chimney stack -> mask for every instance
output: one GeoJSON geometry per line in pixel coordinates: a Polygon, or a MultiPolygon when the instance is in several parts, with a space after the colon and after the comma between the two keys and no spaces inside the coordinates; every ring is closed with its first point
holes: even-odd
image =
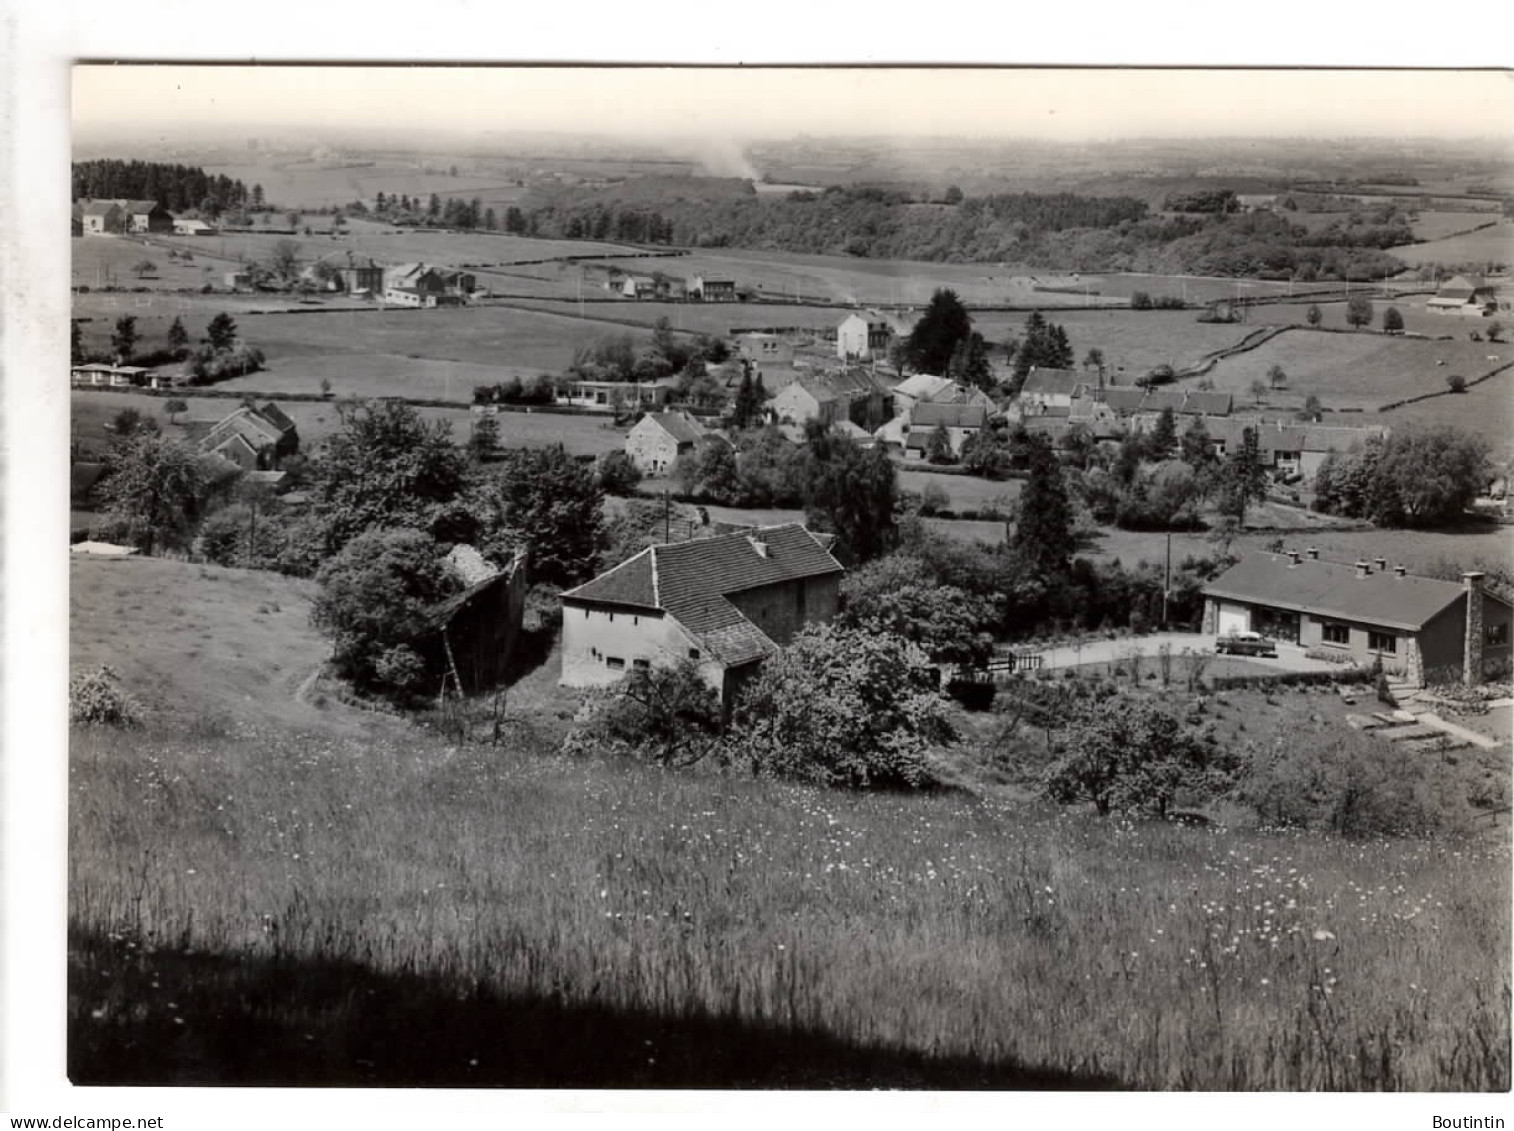
{"type": "Polygon", "coordinates": [[[1356,577],[1361,578],[1365,578],[1371,575],[1371,566],[1366,560],[1358,560],[1355,564],[1355,569],[1356,577]]]}
{"type": "Polygon", "coordinates": [[[1396,577],[1401,578],[1406,577],[1406,567],[1400,564],[1394,566],[1394,573],[1396,577]]]}
{"type": "Polygon", "coordinates": [[[1462,576],[1466,597],[1463,680],[1468,687],[1482,683],[1483,672],[1484,608],[1482,581],[1484,576],[1482,571],[1467,571],[1462,576]]]}
{"type": "Polygon", "coordinates": [[[1300,563],[1300,555],[1298,551],[1294,550],[1290,550],[1286,552],[1289,560],[1289,568],[1294,568],[1300,563]]]}
{"type": "Polygon", "coordinates": [[[1377,572],[1382,572],[1386,570],[1387,566],[1387,560],[1381,556],[1374,559],[1374,565],[1377,572]]]}
{"type": "Polygon", "coordinates": [[[1319,551],[1317,547],[1310,547],[1305,551],[1309,560],[1314,561],[1319,560],[1319,551]]]}

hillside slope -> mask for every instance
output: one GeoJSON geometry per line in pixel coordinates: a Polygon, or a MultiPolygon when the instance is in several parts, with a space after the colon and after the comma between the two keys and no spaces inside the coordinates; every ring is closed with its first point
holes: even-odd
{"type": "Polygon", "coordinates": [[[108,663],[131,693],[147,706],[155,723],[170,725],[204,721],[269,722],[347,730],[363,726],[366,716],[331,703],[321,708],[296,698],[300,686],[325,660],[330,647],[309,622],[314,584],[274,574],[148,558],[110,559],[75,557],[70,561],[70,668],[75,674],[108,663]]]}

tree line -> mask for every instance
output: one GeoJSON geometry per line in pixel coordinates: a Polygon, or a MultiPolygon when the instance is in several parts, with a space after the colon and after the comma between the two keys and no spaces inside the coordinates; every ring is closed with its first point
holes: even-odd
{"type": "MultiPolygon", "coordinates": [[[[96,159],[72,163],[71,170],[72,199],[116,199],[153,200],[172,212],[198,211],[211,218],[223,212],[261,203],[241,180],[209,174],[197,166],[119,159],[96,159]]],[[[261,199],[261,186],[257,186],[257,196],[261,199]]]]}

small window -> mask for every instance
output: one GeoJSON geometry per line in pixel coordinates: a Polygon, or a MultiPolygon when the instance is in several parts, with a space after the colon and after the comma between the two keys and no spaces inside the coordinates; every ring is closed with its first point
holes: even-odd
{"type": "Polygon", "coordinates": [[[688,654],[689,659],[694,660],[699,660],[701,657],[701,653],[699,649],[695,648],[690,648],[688,654]]]}
{"type": "Polygon", "coordinates": [[[1397,636],[1391,633],[1368,632],[1368,646],[1370,651],[1388,654],[1396,654],[1397,636]]]}
{"type": "Polygon", "coordinates": [[[1327,644],[1344,645],[1349,645],[1349,628],[1346,624],[1324,623],[1322,627],[1322,641],[1327,644]]]}
{"type": "Polygon", "coordinates": [[[1486,626],[1486,643],[1491,646],[1503,646],[1509,643],[1509,626],[1506,622],[1498,624],[1490,624],[1486,626]]]}
{"type": "Polygon", "coordinates": [[[633,665],[635,668],[644,670],[650,668],[650,661],[643,658],[637,658],[633,660],[633,665]]]}
{"type": "Polygon", "coordinates": [[[606,656],[605,661],[608,667],[615,670],[623,670],[625,667],[625,660],[620,657],[606,656]]]}

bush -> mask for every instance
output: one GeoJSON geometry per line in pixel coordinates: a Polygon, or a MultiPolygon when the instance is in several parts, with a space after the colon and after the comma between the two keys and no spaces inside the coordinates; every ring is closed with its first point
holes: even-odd
{"type": "Polygon", "coordinates": [[[1353,734],[1329,740],[1295,733],[1277,738],[1268,748],[1253,751],[1233,796],[1267,825],[1321,830],[1349,837],[1425,835],[1453,829],[1461,823],[1458,801],[1435,761],[1392,744],[1353,734]]]}
{"type": "Polygon", "coordinates": [[[642,478],[642,472],[624,451],[612,451],[600,457],[597,468],[599,486],[607,494],[619,496],[633,495],[642,478]]]}
{"type": "Polygon", "coordinates": [[[139,703],[121,687],[116,673],[109,666],[102,666],[94,671],[78,675],[71,681],[69,692],[71,723],[130,728],[142,724],[143,711],[139,703]]]}
{"type": "Polygon", "coordinates": [[[684,658],[675,665],[633,669],[624,680],[591,696],[576,718],[564,748],[571,753],[606,753],[630,755],[667,766],[691,766],[716,751],[723,723],[720,699],[700,674],[697,664],[684,658]]]}
{"type": "Polygon", "coordinates": [[[937,690],[935,670],[920,647],[892,635],[826,625],[810,627],[798,635],[785,650],[768,661],[741,701],[728,754],[732,761],[748,766],[754,774],[786,777],[832,786],[922,788],[937,783],[931,749],[956,737],[946,717],[946,701],[937,690]]]}

